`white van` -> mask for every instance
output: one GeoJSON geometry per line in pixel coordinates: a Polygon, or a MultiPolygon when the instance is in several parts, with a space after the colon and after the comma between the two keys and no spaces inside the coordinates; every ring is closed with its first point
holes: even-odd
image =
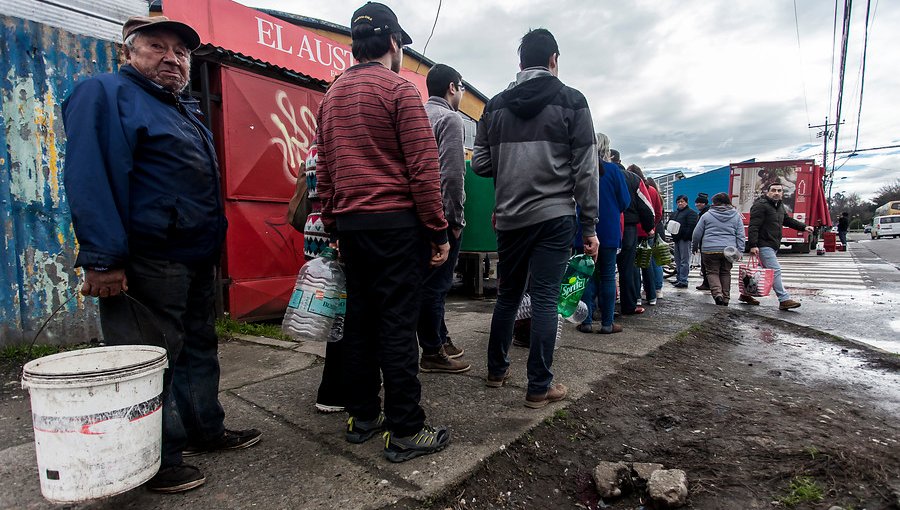
{"type": "Polygon", "coordinates": [[[871,233],[871,238],[876,239],[889,236],[895,237],[900,236],[900,215],[891,215],[889,216],[877,216],[873,218],[873,221],[871,233]]]}

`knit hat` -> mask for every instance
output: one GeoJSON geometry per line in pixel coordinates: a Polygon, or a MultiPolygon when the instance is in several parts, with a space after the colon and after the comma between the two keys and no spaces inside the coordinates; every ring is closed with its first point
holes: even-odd
{"type": "Polygon", "coordinates": [[[695,198],[695,203],[700,203],[707,204],[709,203],[708,194],[706,193],[699,193],[696,199],[695,198]]]}

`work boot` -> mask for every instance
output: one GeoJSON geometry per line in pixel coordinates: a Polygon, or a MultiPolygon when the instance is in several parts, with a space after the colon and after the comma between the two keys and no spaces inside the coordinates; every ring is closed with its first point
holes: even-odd
{"type": "Polygon", "coordinates": [[[492,388],[499,388],[503,386],[510,376],[510,370],[508,367],[504,374],[499,376],[494,376],[489,374],[486,379],[486,386],[492,388]]]}
{"type": "Polygon", "coordinates": [[[696,290],[702,291],[706,291],[710,290],[710,288],[707,283],[702,283],[702,284],[695,287],[696,290]]]}
{"type": "Polygon", "coordinates": [[[146,483],[146,487],[151,491],[168,494],[180,493],[203,485],[206,481],[204,476],[197,467],[184,464],[162,468],[146,483]]]}
{"type": "Polygon", "coordinates": [[[742,294],[739,298],[739,301],[750,305],[758,305],[761,303],[760,302],[751,296],[742,294]]]}
{"type": "Polygon", "coordinates": [[[470,370],[471,366],[470,364],[458,360],[452,359],[447,355],[443,347],[435,354],[422,354],[420,362],[420,371],[426,373],[462,373],[470,370]]]}
{"type": "Polygon", "coordinates": [[[528,394],[526,397],[525,406],[534,409],[542,408],[552,402],[556,402],[565,398],[567,394],[567,387],[562,384],[558,383],[552,385],[545,393],[537,395],[528,394]]]}
{"type": "Polygon", "coordinates": [[[455,359],[460,357],[464,354],[465,350],[461,348],[454,345],[450,337],[448,336],[443,346],[444,351],[450,359],[455,359]]]}
{"type": "Polygon", "coordinates": [[[801,305],[800,303],[791,299],[779,302],[779,310],[788,310],[800,307],[801,305]]]}
{"type": "Polygon", "coordinates": [[[422,429],[414,435],[405,437],[398,437],[390,432],[385,432],[383,436],[385,440],[384,456],[391,462],[403,462],[420,456],[438,452],[447,446],[450,440],[449,432],[446,427],[432,427],[425,424],[422,429]]]}

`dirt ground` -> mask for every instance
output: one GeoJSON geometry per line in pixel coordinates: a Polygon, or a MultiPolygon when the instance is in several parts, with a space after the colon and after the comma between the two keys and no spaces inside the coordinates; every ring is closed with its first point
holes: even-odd
{"type": "MultiPolygon", "coordinates": [[[[653,507],[637,494],[603,502],[598,498],[591,474],[598,461],[654,462],[686,471],[689,481],[688,508],[707,509],[806,508],[827,509],[836,504],[846,510],[900,508],[900,357],[873,353],[805,329],[725,309],[712,319],[683,332],[656,352],[631,362],[595,386],[592,393],[558,412],[520,440],[486,461],[478,472],[440,498],[423,506],[438,509],[538,508],[637,509],[653,507]],[[802,500],[803,490],[790,490],[790,483],[806,478],[806,486],[821,489],[821,501],[796,503],[791,497],[802,500]]],[[[407,502],[398,507],[422,508],[407,502]]]]}

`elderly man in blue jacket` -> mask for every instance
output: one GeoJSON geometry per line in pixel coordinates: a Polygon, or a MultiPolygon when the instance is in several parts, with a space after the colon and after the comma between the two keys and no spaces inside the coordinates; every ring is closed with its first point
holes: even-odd
{"type": "Polygon", "coordinates": [[[106,344],[154,344],[166,347],[169,360],[162,398],[163,434],[160,471],[148,483],[149,489],[166,493],[182,492],[202,485],[206,480],[198,469],[183,463],[183,457],[211,451],[249,447],[259,441],[260,432],[254,429],[238,431],[224,429],[224,411],[218,400],[219,366],[214,325],[215,270],[226,228],[220,189],[220,175],[211,133],[200,120],[197,102],[182,93],[189,81],[191,51],[200,46],[200,37],[191,26],[161,17],[131,17],[122,28],[127,63],[115,74],[106,74],[81,81],[62,106],[67,140],[64,184],[80,249],[75,264],[84,271],[83,295],[98,297],[101,326],[106,344]]]}

